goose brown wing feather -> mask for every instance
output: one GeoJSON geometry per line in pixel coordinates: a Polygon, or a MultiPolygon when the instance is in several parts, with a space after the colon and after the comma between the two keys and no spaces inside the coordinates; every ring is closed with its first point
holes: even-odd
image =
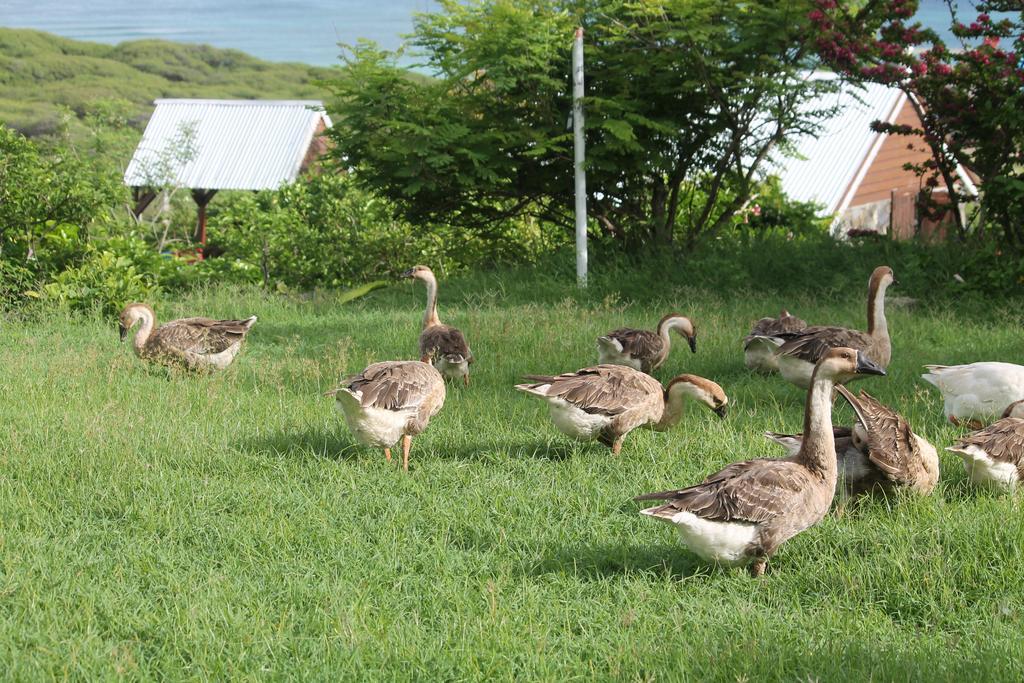
{"type": "Polygon", "coordinates": [[[620,328],[609,333],[605,336],[617,340],[622,347],[623,353],[637,359],[654,359],[661,353],[664,342],[657,334],[648,330],[629,328],[620,328]]]}
{"type": "Polygon", "coordinates": [[[866,392],[861,391],[859,397],[855,397],[847,388],[836,384],[836,391],[842,395],[854,410],[868,434],[868,458],[889,480],[902,485],[911,485],[926,476],[922,454],[907,420],[890,408],[882,404],[866,392]]]}
{"type": "Polygon", "coordinates": [[[546,396],[560,398],[588,413],[614,416],[622,413],[648,398],[652,392],[662,393],[663,389],[657,380],[625,366],[599,365],[556,376],[543,376],[533,375],[525,377],[539,384],[550,384],[546,396]]]}
{"type": "Polygon", "coordinates": [[[839,327],[813,326],[806,328],[784,343],[779,349],[777,353],[783,355],[792,356],[811,363],[815,363],[828,351],[832,348],[841,347],[848,347],[860,350],[868,350],[872,348],[872,340],[870,336],[860,331],[839,327]]]}
{"type": "Polygon", "coordinates": [[[462,332],[457,328],[446,325],[433,325],[423,330],[419,338],[420,355],[433,357],[440,356],[461,356],[471,362],[472,355],[467,342],[462,332]]]}
{"type": "Polygon", "coordinates": [[[1022,478],[1024,478],[1024,419],[1008,417],[999,420],[987,427],[972,433],[962,438],[955,443],[953,448],[961,448],[970,445],[980,448],[994,460],[1015,465],[1022,478]]]}
{"type": "Polygon", "coordinates": [[[360,373],[343,381],[348,389],[361,395],[360,402],[362,406],[379,408],[390,410],[415,409],[430,395],[438,383],[443,384],[443,380],[434,368],[427,364],[415,361],[386,361],[370,365],[360,373]]]}
{"type": "Polygon", "coordinates": [[[252,320],[215,320],[207,318],[196,317],[176,320],[164,324],[153,331],[151,343],[159,347],[198,354],[214,354],[219,353],[242,341],[252,324],[252,320]]]}
{"type": "Polygon", "coordinates": [[[785,315],[778,318],[773,318],[767,317],[759,319],[754,325],[748,337],[761,336],[767,336],[787,338],[807,328],[806,322],[792,315],[785,315]]]}
{"type": "Polygon", "coordinates": [[[732,464],[705,479],[701,484],[682,489],[638,496],[636,500],[667,500],[660,509],[668,511],[687,511],[706,520],[728,522],[761,523],[792,511],[794,500],[808,485],[810,475],[805,468],[788,459],[757,459],[732,464]]]}

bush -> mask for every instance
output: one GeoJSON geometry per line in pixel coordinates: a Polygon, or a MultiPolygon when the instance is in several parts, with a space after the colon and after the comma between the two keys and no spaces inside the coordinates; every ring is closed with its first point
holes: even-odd
{"type": "Polygon", "coordinates": [[[62,271],[50,282],[44,285],[39,293],[40,298],[77,311],[99,309],[103,314],[115,315],[129,302],[146,300],[158,291],[151,275],[141,272],[129,257],[104,249],[99,249],[90,245],[87,249],[87,256],[80,264],[62,271]]]}
{"type": "Polygon", "coordinates": [[[568,243],[561,230],[551,235],[534,221],[508,221],[487,231],[470,233],[447,225],[417,226],[395,218],[390,204],[357,188],[347,175],[325,173],[304,178],[279,190],[256,193],[232,193],[211,206],[208,228],[210,252],[220,254],[204,263],[211,267],[226,260],[237,261],[236,273],[254,276],[269,287],[283,286],[301,288],[349,286],[377,278],[393,276],[417,262],[429,263],[443,272],[502,263],[525,263],[568,243]]]}

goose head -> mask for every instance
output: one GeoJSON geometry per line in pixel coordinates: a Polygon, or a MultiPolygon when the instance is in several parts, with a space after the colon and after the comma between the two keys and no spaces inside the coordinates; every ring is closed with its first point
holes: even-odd
{"type": "Polygon", "coordinates": [[[146,318],[153,319],[154,315],[153,309],[149,305],[142,303],[131,303],[126,306],[119,316],[119,335],[122,342],[126,339],[128,333],[137,322],[146,318]]]}
{"type": "Polygon", "coordinates": [[[659,321],[657,328],[660,334],[663,329],[673,330],[678,334],[686,339],[692,352],[696,352],[697,331],[695,326],[689,318],[679,313],[672,313],[665,316],[659,321]]]}
{"type": "Polygon", "coordinates": [[[421,265],[417,265],[405,271],[401,275],[402,278],[411,279],[428,280],[435,279],[434,275],[429,267],[421,265]]]}
{"type": "Polygon", "coordinates": [[[874,291],[886,289],[890,284],[898,284],[895,279],[893,270],[888,266],[879,266],[873,271],[869,281],[869,288],[874,291]]]}
{"type": "Polygon", "coordinates": [[[848,381],[858,375],[886,375],[886,371],[860,351],[846,347],[838,347],[832,349],[822,356],[818,362],[815,371],[815,378],[829,379],[836,383],[842,383],[848,381]]]}
{"type": "Polygon", "coordinates": [[[1018,400],[1008,406],[1000,417],[1005,418],[1011,417],[1024,419],[1024,400],[1018,400]]]}
{"type": "Polygon", "coordinates": [[[666,404],[674,397],[685,398],[706,406],[721,418],[725,417],[727,413],[728,398],[721,386],[711,380],[693,375],[685,374],[676,377],[670,381],[665,391],[666,404]]]}

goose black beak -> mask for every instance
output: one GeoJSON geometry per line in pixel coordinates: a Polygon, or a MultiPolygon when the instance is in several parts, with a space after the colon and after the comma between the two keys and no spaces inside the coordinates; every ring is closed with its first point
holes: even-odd
{"type": "Polygon", "coordinates": [[[688,343],[692,353],[696,353],[697,349],[697,342],[696,335],[687,338],[688,343]]]}
{"type": "Polygon", "coordinates": [[[123,324],[119,324],[119,332],[120,342],[124,342],[126,338],[128,333],[128,329],[123,324]]]}
{"type": "Polygon", "coordinates": [[[725,419],[727,416],[727,404],[723,404],[713,409],[714,413],[720,417],[718,418],[725,419]]]}
{"type": "Polygon", "coordinates": [[[857,357],[856,373],[860,374],[879,375],[883,376],[887,374],[885,370],[868,358],[862,353],[858,352],[857,357]]]}
{"type": "Polygon", "coordinates": [[[413,269],[409,269],[401,273],[400,277],[403,278],[412,278],[413,276],[413,269]]]}

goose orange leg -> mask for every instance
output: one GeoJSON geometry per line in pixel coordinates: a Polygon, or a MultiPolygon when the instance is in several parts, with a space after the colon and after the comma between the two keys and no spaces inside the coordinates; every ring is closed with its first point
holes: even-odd
{"type": "Polygon", "coordinates": [[[618,456],[620,453],[622,445],[622,441],[621,438],[615,440],[612,445],[612,451],[615,456],[618,456]]]}
{"type": "Polygon", "coordinates": [[[391,449],[389,448],[384,448],[384,452],[386,457],[386,462],[390,463],[392,459],[391,449]]]}
{"type": "Polygon", "coordinates": [[[470,377],[468,373],[464,376],[464,386],[467,387],[470,385],[470,377]]]}
{"type": "Polygon", "coordinates": [[[403,470],[407,472],[408,471],[409,455],[411,447],[411,436],[406,434],[403,438],[403,470]]]}

